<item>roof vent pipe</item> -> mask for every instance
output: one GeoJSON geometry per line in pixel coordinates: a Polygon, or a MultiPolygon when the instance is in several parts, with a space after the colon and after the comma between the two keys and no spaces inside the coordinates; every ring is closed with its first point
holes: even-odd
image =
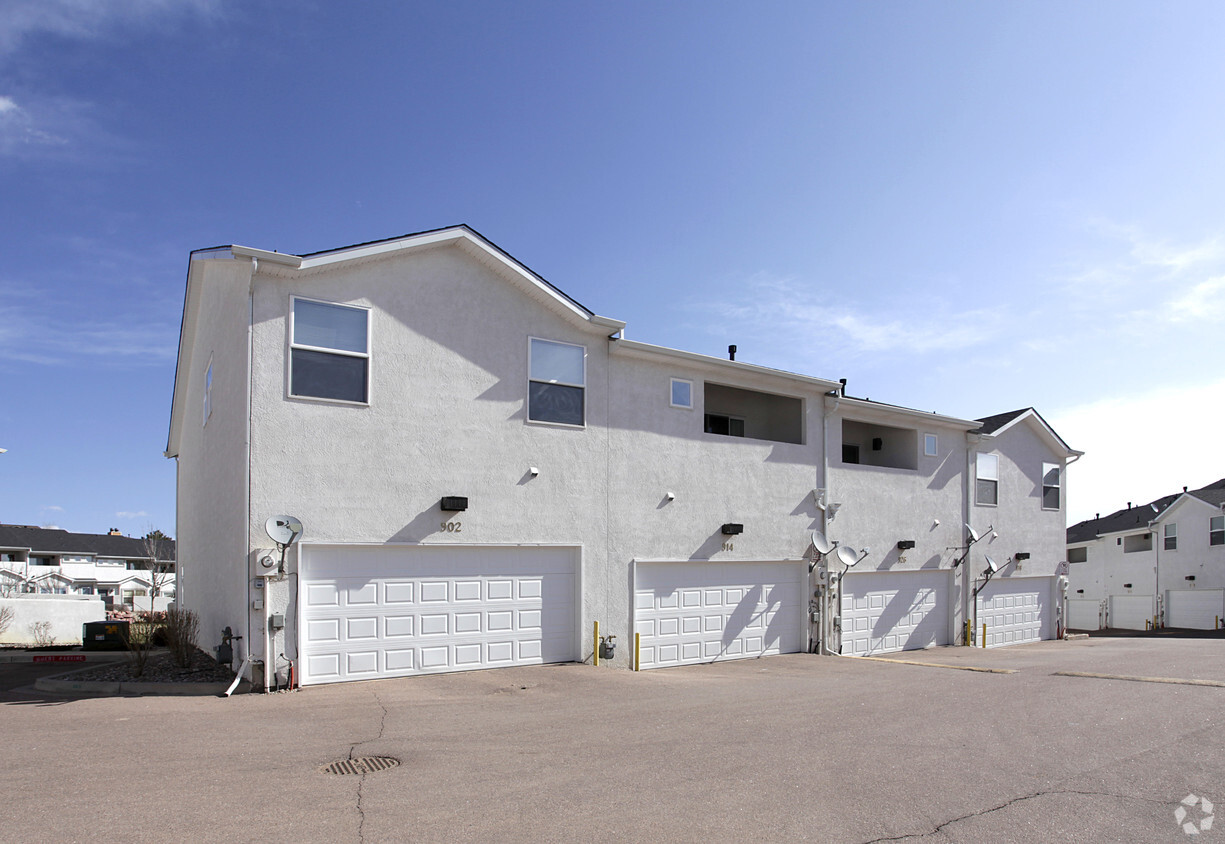
{"type": "Polygon", "coordinates": [[[840,378],[839,381],[841,386],[840,391],[840,396],[845,396],[846,392],[847,378],[840,378]]]}
{"type": "Polygon", "coordinates": [[[1127,504],[1127,508],[1128,510],[1132,509],[1132,502],[1129,501],[1127,504]]]}
{"type": "Polygon", "coordinates": [[[728,346],[728,350],[729,360],[734,361],[737,350],[737,346],[733,344],[728,346]]]}
{"type": "Polygon", "coordinates": [[[1188,487],[1184,485],[1182,489],[1183,493],[1186,493],[1188,489],[1188,487]]]}

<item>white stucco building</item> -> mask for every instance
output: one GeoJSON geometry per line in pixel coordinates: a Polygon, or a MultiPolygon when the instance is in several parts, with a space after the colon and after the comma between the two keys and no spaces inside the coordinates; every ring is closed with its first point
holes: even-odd
{"type": "Polygon", "coordinates": [[[201,616],[201,640],[214,643],[228,626],[256,682],[284,681],[291,665],[302,684],[592,658],[596,627],[618,647],[600,663],[629,668],[637,659],[642,668],[796,651],[872,653],[964,641],[968,621],[988,625],[988,645],[1056,635],[1056,569],[1063,560],[1063,465],[1075,455],[1031,409],[982,420],[964,420],[851,398],[841,383],[628,340],[622,322],[592,313],[468,227],[462,226],[302,256],[232,246],[194,252],[190,260],[168,448],[178,470],[179,598],[201,616]],[[297,517],[304,531],[282,556],[264,528],[278,514],[297,517]],[[844,580],[835,554],[814,555],[812,531],[863,553],[844,580]],[[986,550],[1003,568],[978,597],[986,550]],[[970,548],[965,524],[992,529],[970,548]]]}
{"type": "Polygon", "coordinates": [[[1090,630],[1106,628],[1143,630],[1157,627],[1213,629],[1225,622],[1225,478],[1198,490],[1187,490],[1134,506],[1130,501],[1125,509],[1076,524],[1067,530],[1067,555],[1070,562],[1069,627],[1090,630]]]}

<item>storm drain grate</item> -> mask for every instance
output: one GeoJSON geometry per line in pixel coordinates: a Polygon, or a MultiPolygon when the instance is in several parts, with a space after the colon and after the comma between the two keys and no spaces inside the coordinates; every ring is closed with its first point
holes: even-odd
{"type": "Polygon", "coordinates": [[[379,756],[370,756],[340,760],[325,766],[321,770],[325,773],[341,775],[372,773],[400,766],[400,760],[393,757],[379,756]]]}

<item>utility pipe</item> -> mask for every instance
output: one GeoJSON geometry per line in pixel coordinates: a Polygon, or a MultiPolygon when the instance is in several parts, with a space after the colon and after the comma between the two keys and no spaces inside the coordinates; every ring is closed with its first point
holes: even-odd
{"type": "Polygon", "coordinates": [[[599,623],[598,620],[594,622],[593,643],[593,666],[598,667],[599,665],[599,623]]]}

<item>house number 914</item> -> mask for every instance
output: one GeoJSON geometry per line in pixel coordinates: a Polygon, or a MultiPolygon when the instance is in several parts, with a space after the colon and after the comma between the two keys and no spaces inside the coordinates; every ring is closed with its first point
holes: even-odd
{"type": "Polygon", "coordinates": [[[446,521],[441,523],[441,531],[450,532],[454,533],[461,532],[462,527],[462,523],[458,521],[446,521]]]}

